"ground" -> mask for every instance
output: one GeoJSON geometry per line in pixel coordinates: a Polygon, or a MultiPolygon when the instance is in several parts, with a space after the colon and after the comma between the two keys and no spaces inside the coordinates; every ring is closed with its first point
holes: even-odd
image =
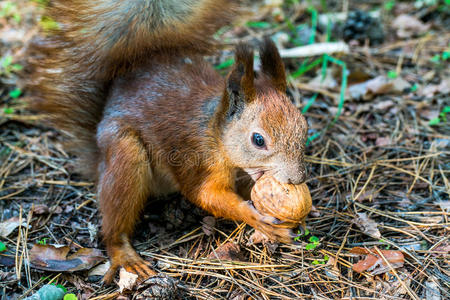
{"type": "MultiPolygon", "coordinates": [[[[299,54],[284,59],[290,82],[289,94],[308,119],[310,140],[307,148],[308,180],[314,207],[307,219],[308,234],[299,238],[299,245],[255,244],[247,243],[253,230],[244,224],[212,219],[178,195],[150,201],[134,241],[141,255],[154,264],[155,269],[174,278],[179,297],[189,299],[351,299],[449,299],[449,151],[450,127],[447,119],[449,110],[450,72],[448,66],[450,46],[449,1],[267,1],[247,1],[248,13],[237,23],[220,31],[217,36],[226,43],[222,51],[208,58],[220,72],[226,73],[232,57],[232,45],[239,41],[254,43],[269,34],[281,49],[316,44],[321,52],[309,58],[299,54]],[[378,263],[368,263],[369,270],[361,271],[356,263],[364,258],[364,251],[371,251],[378,263]],[[330,53],[331,46],[321,47],[322,42],[338,42],[346,40],[343,51],[330,53]],[[348,13],[357,9],[365,13],[351,14],[354,24],[343,24],[348,13]],[[371,11],[372,20],[365,15],[371,11]]],[[[43,1],[0,1],[0,294],[3,299],[15,299],[31,295],[48,283],[59,284],[80,299],[145,298],[152,286],[146,284],[137,290],[120,292],[116,285],[106,286],[101,283],[101,272],[92,273],[92,264],[103,262],[104,246],[98,233],[100,223],[94,185],[75,172],[74,158],[63,145],[64,135],[42,123],[42,116],[27,110],[27,90],[21,90],[17,75],[27,63],[26,47],[39,28],[51,26],[51,19],[41,18],[43,1]],[[44,252],[54,244],[67,246],[71,253],[83,248],[100,249],[89,254],[81,271],[54,272],[39,270],[36,256],[47,259],[44,252]]]]}

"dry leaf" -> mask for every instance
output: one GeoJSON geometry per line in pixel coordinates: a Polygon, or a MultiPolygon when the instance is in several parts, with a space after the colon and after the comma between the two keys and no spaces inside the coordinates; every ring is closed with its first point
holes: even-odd
{"type": "Polygon", "coordinates": [[[439,286],[436,282],[437,281],[435,277],[433,276],[431,276],[425,284],[426,292],[425,291],[426,296],[426,300],[442,300],[440,291],[439,286]]]}
{"type": "Polygon", "coordinates": [[[354,221],[358,228],[366,234],[372,237],[377,239],[381,238],[381,235],[377,227],[377,223],[373,220],[368,217],[366,213],[358,213],[358,217],[354,221]]]}
{"type": "Polygon", "coordinates": [[[129,272],[128,272],[123,268],[121,268],[119,274],[119,279],[120,277],[118,284],[120,293],[121,293],[125,290],[132,290],[133,288],[136,284],[138,277],[139,276],[133,273],[129,272]]]}
{"type": "Polygon", "coordinates": [[[400,15],[393,21],[392,26],[396,31],[398,37],[403,38],[409,38],[416,35],[419,35],[427,31],[431,25],[425,24],[415,17],[409,15],[403,14],[400,15]]]}
{"type": "MultiPolygon", "coordinates": [[[[350,253],[362,255],[366,255],[365,259],[361,260],[355,264],[354,263],[352,268],[356,272],[361,273],[367,271],[374,275],[382,274],[390,270],[390,267],[386,264],[384,260],[378,253],[375,249],[367,249],[359,247],[355,247],[350,250],[350,253]]],[[[403,266],[404,262],[404,256],[402,252],[397,250],[380,250],[381,253],[393,268],[399,268],[403,266]]]]}
{"type": "Polygon", "coordinates": [[[88,276],[104,276],[109,269],[111,265],[109,261],[106,262],[102,264],[100,264],[93,268],[89,271],[88,276]]]}
{"type": "MultiPolygon", "coordinates": [[[[395,299],[404,299],[404,296],[408,294],[408,288],[411,284],[411,277],[406,269],[403,268],[399,270],[398,275],[399,279],[396,277],[392,279],[387,281],[381,280],[376,280],[375,283],[376,286],[375,289],[380,295],[389,295],[395,299]]],[[[387,299],[382,297],[379,299],[387,299]]]]}
{"type": "Polygon", "coordinates": [[[327,261],[326,266],[324,269],[325,274],[330,278],[334,280],[338,280],[341,275],[341,273],[336,263],[336,259],[334,257],[330,256],[327,261]]]}
{"type": "Polygon", "coordinates": [[[135,295],[135,300],[154,299],[186,299],[183,296],[183,290],[179,286],[179,282],[175,279],[162,273],[151,277],[139,285],[138,290],[139,295],[135,295]]]}
{"type": "Polygon", "coordinates": [[[33,268],[50,271],[65,272],[72,272],[82,270],[88,270],[105,259],[100,250],[91,248],[82,248],[70,256],[67,256],[70,250],[68,246],[58,247],[51,245],[45,245],[35,244],[29,253],[30,264],[33,268]]]}
{"type": "Polygon", "coordinates": [[[435,94],[446,94],[450,93],[450,77],[442,79],[439,85],[428,85],[424,87],[419,92],[419,94],[428,98],[432,98],[435,94]]]}
{"type": "Polygon", "coordinates": [[[33,212],[33,214],[38,215],[46,214],[49,213],[49,207],[47,205],[43,204],[36,204],[38,205],[34,205],[33,212]]]}
{"type": "MultiPolygon", "coordinates": [[[[20,221],[19,217],[13,217],[1,223],[0,224],[0,236],[2,237],[6,237],[12,233],[16,228],[20,226],[20,221]]],[[[26,222],[22,222],[22,226],[26,226],[26,222]]]]}
{"type": "Polygon", "coordinates": [[[375,145],[381,147],[383,147],[391,144],[391,139],[388,137],[377,137],[376,142],[375,140],[375,145]]]}
{"type": "Polygon", "coordinates": [[[230,260],[242,260],[242,254],[239,245],[232,242],[228,242],[220,246],[210,253],[208,256],[209,259],[230,260]]]}
{"type": "Polygon", "coordinates": [[[391,100],[386,100],[384,101],[380,101],[376,103],[373,104],[373,107],[374,109],[379,111],[383,111],[383,112],[390,108],[394,106],[396,104],[391,100]]]}
{"type": "MultiPolygon", "coordinates": [[[[352,99],[356,99],[371,100],[374,96],[384,94],[399,94],[411,86],[408,82],[400,77],[394,79],[390,79],[385,76],[381,75],[368,81],[358,84],[353,85],[349,87],[348,91],[352,99]]],[[[385,103],[389,105],[391,103],[385,103]]]]}
{"type": "Polygon", "coordinates": [[[333,75],[333,70],[331,69],[327,69],[324,79],[321,72],[308,83],[308,85],[309,85],[316,88],[329,89],[335,89],[339,86],[336,80],[333,75]]]}
{"type": "Polygon", "coordinates": [[[207,216],[203,218],[202,223],[202,229],[203,231],[207,236],[211,236],[214,232],[215,231],[214,227],[216,223],[216,219],[212,216],[207,216]]]}
{"type": "Polygon", "coordinates": [[[443,211],[448,211],[446,212],[450,211],[450,201],[448,200],[446,201],[441,201],[437,203],[443,211]]]}

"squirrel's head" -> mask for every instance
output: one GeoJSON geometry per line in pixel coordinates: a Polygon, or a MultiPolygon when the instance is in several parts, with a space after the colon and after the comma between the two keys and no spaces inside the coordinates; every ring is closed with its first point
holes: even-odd
{"type": "Polygon", "coordinates": [[[226,87],[222,100],[220,110],[223,145],[229,159],[233,165],[244,170],[256,180],[265,173],[272,174],[279,182],[298,184],[304,182],[306,174],[304,159],[305,144],[307,135],[307,123],[304,117],[286,95],[286,77],[283,63],[276,47],[270,39],[266,38],[260,47],[261,71],[256,73],[253,68],[253,49],[247,45],[241,44],[236,47],[235,64],[227,78],[226,87]]]}

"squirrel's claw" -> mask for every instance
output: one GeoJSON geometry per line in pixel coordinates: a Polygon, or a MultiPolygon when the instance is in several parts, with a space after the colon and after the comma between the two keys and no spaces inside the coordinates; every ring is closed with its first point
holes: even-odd
{"type": "Polygon", "coordinates": [[[247,210],[243,214],[245,217],[244,222],[256,229],[264,233],[270,240],[290,244],[292,244],[296,235],[294,233],[291,229],[286,228],[282,228],[278,226],[284,222],[276,218],[271,216],[263,215],[255,209],[251,201],[245,201],[244,204],[247,210]]]}
{"type": "Polygon", "coordinates": [[[151,269],[150,263],[141,258],[134,250],[128,247],[123,247],[127,249],[120,248],[116,248],[111,256],[111,265],[109,269],[103,278],[103,283],[110,284],[113,280],[119,268],[122,267],[128,272],[138,275],[138,282],[142,282],[146,280],[150,277],[156,275],[157,273],[151,269]]]}

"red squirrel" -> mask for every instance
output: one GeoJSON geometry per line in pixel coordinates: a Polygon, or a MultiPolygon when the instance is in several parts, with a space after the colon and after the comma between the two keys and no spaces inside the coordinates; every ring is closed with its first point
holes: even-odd
{"type": "Polygon", "coordinates": [[[243,44],[236,45],[234,66],[226,78],[222,78],[202,57],[213,49],[212,35],[236,14],[238,1],[212,0],[163,1],[53,0],[48,12],[58,25],[58,29],[36,40],[31,49],[35,58],[30,64],[30,76],[27,87],[32,97],[31,107],[46,114],[54,127],[68,133],[72,140],[72,150],[81,160],[82,172],[96,182],[100,210],[102,217],[102,234],[112,266],[103,279],[110,283],[118,268],[122,267],[144,279],[156,273],[133,249],[130,239],[147,198],[178,191],[192,202],[215,216],[243,222],[261,231],[274,240],[290,244],[294,236],[292,230],[277,227],[278,219],[260,214],[238,189],[238,174],[245,173],[244,181],[250,178],[256,180],[266,172],[281,182],[297,184],[305,181],[304,151],[307,132],[307,121],[286,95],[286,77],[283,63],[275,45],[269,38],[264,39],[259,49],[262,70],[254,72],[254,54],[251,46],[243,44]]]}

